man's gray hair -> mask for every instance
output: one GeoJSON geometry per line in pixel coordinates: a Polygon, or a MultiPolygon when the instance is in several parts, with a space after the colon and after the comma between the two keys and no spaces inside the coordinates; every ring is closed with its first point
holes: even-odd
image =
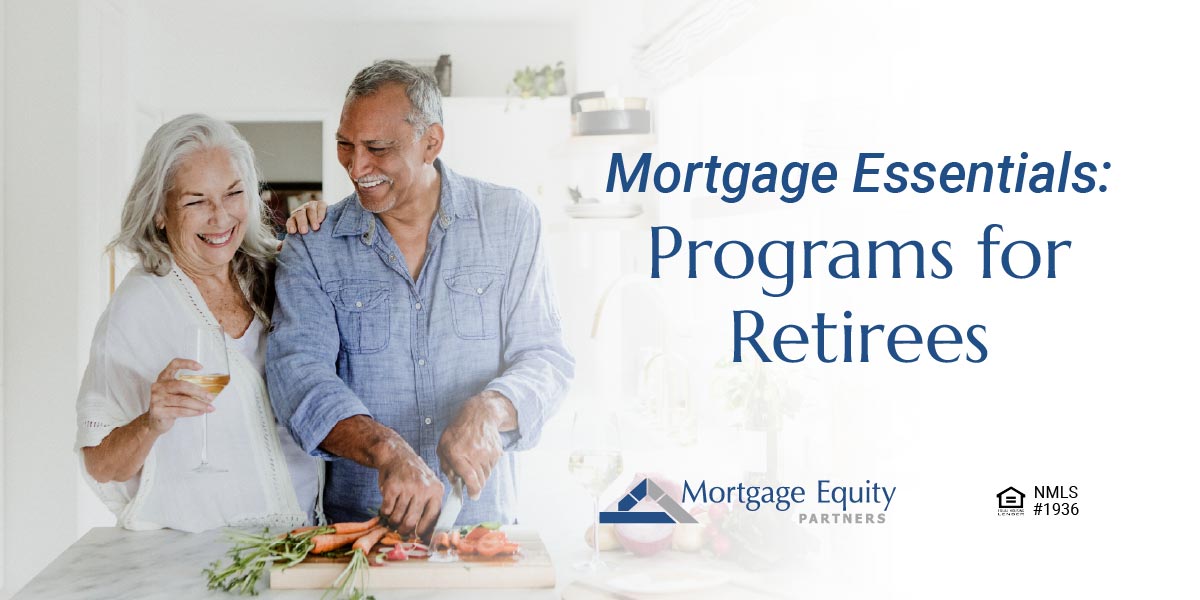
{"type": "Polygon", "coordinates": [[[407,96],[413,107],[413,113],[405,117],[406,121],[414,127],[418,139],[430,125],[443,123],[440,91],[436,81],[432,75],[404,61],[388,59],[378,61],[363,69],[355,76],[346,93],[345,103],[348,104],[357,99],[375,93],[383,86],[389,84],[399,84],[404,86],[407,96]]]}
{"type": "Polygon", "coordinates": [[[232,261],[233,274],[257,317],[269,326],[273,297],[272,273],[277,244],[267,220],[266,209],[259,193],[259,176],[252,148],[232,125],[202,114],[186,114],[165,123],[152,135],[144,150],[136,176],[123,208],[120,231],[107,248],[119,247],[137,255],[146,270],[164,277],[171,269],[172,255],[165,231],[156,225],[166,218],[166,202],[174,186],[174,178],[185,161],[199,151],[219,148],[227,151],[241,179],[248,208],[246,221],[242,225],[246,234],[232,261]]]}

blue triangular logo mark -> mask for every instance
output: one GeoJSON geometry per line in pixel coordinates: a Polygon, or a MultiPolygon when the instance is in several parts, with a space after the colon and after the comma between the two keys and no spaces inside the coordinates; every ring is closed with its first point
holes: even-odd
{"type": "Polygon", "coordinates": [[[696,519],[654,482],[647,478],[638,483],[629,493],[618,502],[618,511],[604,511],[599,514],[599,522],[607,524],[624,523],[697,523],[696,519]],[[647,496],[663,510],[657,511],[631,511],[634,507],[647,496]]]}

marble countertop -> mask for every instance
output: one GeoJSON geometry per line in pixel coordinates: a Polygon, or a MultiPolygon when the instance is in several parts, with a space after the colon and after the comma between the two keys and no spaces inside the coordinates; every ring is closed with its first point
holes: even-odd
{"type": "MultiPolygon", "coordinates": [[[[94,528],[72,545],[13,596],[11,600],[138,599],[186,600],[195,598],[232,599],[249,597],[208,590],[203,568],[223,557],[230,544],[221,529],[195,534],[169,530],[135,532],[113,527],[94,528]]],[[[369,590],[378,600],[393,599],[449,600],[485,598],[499,600],[546,600],[562,598],[569,600],[701,600],[732,597],[769,599],[793,597],[796,587],[773,577],[748,573],[727,563],[695,555],[668,552],[648,560],[622,552],[604,552],[604,559],[612,568],[600,574],[583,576],[571,566],[579,559],[586,559],[590,552],[580,543],[573,551],[571,545],[552,536],[545,541],[554,559],[557,587],[550,589],[443,589],[369,590]],[[631,590],[629,585],[637,582],[655,589],[649,594],[631,590]],[[612,586],[622,580],[627,582],[626,588],[612,586]],[[773,578],[776,585],[763,585],[773,578]],[[678,589],[680,585],[697,589],[678,589]]],[[[300,600],[319,600],[326,590],[269,590],[264,574],[257,598],[300,600]]]]}
{"type": "MultiPolygon", "coordinates": [[[[228,600],[245,597],[207,589],[203,568],[222,557],[229,546],[221,530],[192,534],[171,530],[142,531],[136,532],[113,527],[93,529],[66,550],[15,595],[12,600],[134,599],[172,599],[211,598],[228,600]]],[[[376,590],[371,592],[378,598],[441,600],[481,597],[480,590],[376,590]]],[[[487,597],[502,600],[559,598],[561,593],[553,589],[513,589],[509,590],[488,590],[487,597]]],[[[281,598],[291,600],[319,600],[325,590],[273,590],[266,588],[265,575],[261,583],[258,598],[281,598]]]]}

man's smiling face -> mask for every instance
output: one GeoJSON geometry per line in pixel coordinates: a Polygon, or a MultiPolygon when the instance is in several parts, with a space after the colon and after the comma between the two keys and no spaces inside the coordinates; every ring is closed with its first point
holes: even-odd
{"type": "Polygon", "coordinates": [[[339,161],[350,176],[363,207],[374,214],[397,210],[401,211],[416,200],[418,176],[424,165],[432,163],[437,152],[430,152],[427,140],[430,126],[419,139],[413,122],[414,109],[402,84],[386,84],[373,93],[350,100],[344,105],[337,135],[337,151],[339,161]]]}

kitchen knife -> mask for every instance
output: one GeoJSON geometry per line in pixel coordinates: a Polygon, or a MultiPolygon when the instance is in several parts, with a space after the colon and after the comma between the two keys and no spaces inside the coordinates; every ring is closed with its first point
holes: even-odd
{"type": "Polygon", "coordinates": [[[463,482],[461,478],[456,476],[451,482],[452,487],[443,505],[437,521],[434,528],[434,534],[445,531],[450,531],[453,527],[463,507],[463,482]]]}
{"type": "Polygon", "coordinates": [[[451,531],[463,506],[463,483],[460,477],[455,476],[451,481],[451,489],[443,505],[433,531],[433,536],[430,540],[429,559],[434,562],[448,562],[456,560],[448,547],[435,547],[434,542],[438,533],[451,531]]]}

